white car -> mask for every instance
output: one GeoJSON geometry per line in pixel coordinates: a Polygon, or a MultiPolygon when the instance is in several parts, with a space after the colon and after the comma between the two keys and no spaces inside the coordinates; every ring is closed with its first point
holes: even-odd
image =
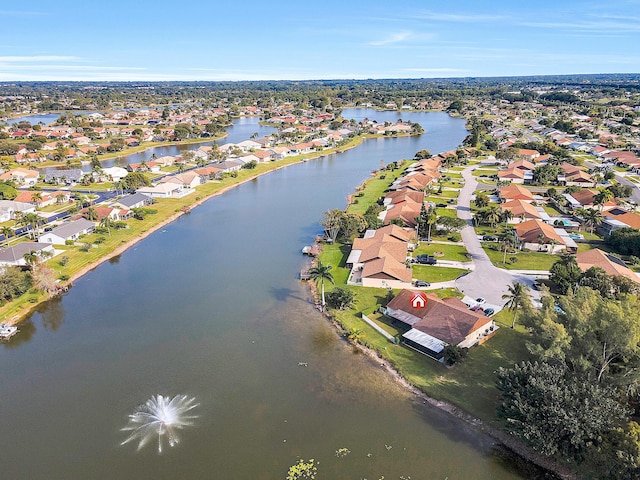
{"type": "Polygon", "coordinates": [[[482,297],[480,297],[476,299],[476,303],[479,305],[481,305],[486,303],[486,300],[482,297]]]}

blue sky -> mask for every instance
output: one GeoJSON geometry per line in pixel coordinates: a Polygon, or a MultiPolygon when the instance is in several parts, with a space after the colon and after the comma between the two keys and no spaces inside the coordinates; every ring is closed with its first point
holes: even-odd
{"type": "Polygon", "coordinates": [[[450,77],[596,73],[640,73],[640,0],[580,1],[567,0],[522,2],[518,1],[458,0],[443,1],[419,0],[266,1],[262,0],[228,1],[107,0],[102,2],[69,0],[36,1],[7,3],[0,7],[0,82],[18,80],[112,80],[116,81],[205,80],[274,80],[450,77]]]}

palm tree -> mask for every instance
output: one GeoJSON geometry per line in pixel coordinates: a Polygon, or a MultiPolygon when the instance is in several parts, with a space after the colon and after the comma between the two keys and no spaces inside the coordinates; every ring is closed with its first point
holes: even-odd
{"type": "Polygon", "coordinates": [[[23,255],[26,264],[31,267],[38,263],[38,255],[36,251],[35,250],[31,250],[23,255]]]}
{"type": "Polygon", "coordinates": [[[90,206],[85,213],[85,217],[89,220],[94,221],[98,220],[99,215],[95,208],[92,206],[90,206]]]}
{"type": "Polygon", "coordinates": [[[113,221],[111,217],[107,216],[100,221],[100,226],[104,228],[107,228],[108,232],[109,237],[110,235],[110,229],[113,224],[113,221]]]}
{"type": "Polygon", "coordinates": [[[5,240],[7,240],[12,236],[14,235],[14,232],[12,228],[8,226],[2,226],[4,227],[0,227],[0,234],[2,234],[3,235],[5,240]]]}
{"type": "Polygon", "coordinates": [[[499,237],[499,243],[504,247],[504,251],[503,264],[506,264],[506,255],[508,248],[512,246],[514,243],[514,236],[513,236],[511,231],[506,231],[502,233],[501,233],[499,237]]]}
{"type": "Polygon", "coordinates": [[[38,205],[38,202],[42,200],[42,193],[40,192],[34,192],[32,195],[32,202],[36,207],[37,209],[38,205]]]}
{"type": "Polygon", "coordinates": [[[614,197],[613,193],[608,189],[602,189],[599,193],[594,196],[594,205],[599,205],[600,207],[600,211],[602,211],[604,207],[604,205],[614,197]]]}
{"type": "Polygon", "coordinates": [[[24,225],[28,229],[26,230],[32,229],[33,239],[36,239],[38,235],[38,226],[45,220],[36,213],[29,213],[22,215],[20,219],[19,218],[20,223],[24,225]]]}
{"type": "Polygon", "coordinates": [[[333,285],[334,281],[333,275],[330,272],[333,266],[329,265],[325,265],[318,259],[317,265],[309,269],[309,274],[310,278],[317,282],[320,281],[321,285],[321,290],[322,306],[324,309],[325,303],[324,280],[329,280],[333,285]]]}
{"type": "Polygon", "coordinates": [[[492,205],[486,209],[483,213],[483,217],[484,223],[486,223],[493,227],[496,223],[500,222],[501,218],[501,214],[500,209],[497,205],[492,205]]]}
{"type": "Polygon", "coordinates": [[[503,297],[501,298],[509,300],[503,305],[508,309],[514,312],[514,315],[512,323],[511,328],[514,328],[516,320],[518,309],[523,306],[526,301],[526,295],[525,284],[520,282],[516,282],[508,287],[508,293],[501,296],[503,297]]]}
{"type": "Polygon", "coordinates": [[[505,223],[505,227],[508,223],[510,219],[511,220],[514,216],[512,211],[507,209],[508,210],[503,211],[502,214],[502,219],[503,219],[505,223]]]}
{"type": "Polygon", "coordinates": [[[604,218],[601,212],[595,209],[583,209],[583,211],[581,212],[584,223],[590,227],[590,232],[593,233],[594,228],[601,224],[604,218]]]}

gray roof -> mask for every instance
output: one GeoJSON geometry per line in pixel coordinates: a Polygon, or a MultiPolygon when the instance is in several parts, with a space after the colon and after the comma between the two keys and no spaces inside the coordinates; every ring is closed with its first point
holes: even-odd
{"type": "Polygon", "coordinates": [[[95,227],[95,223],[86,219],[82,218],[68,223],[64,223],[61,225],[53,229],[50,233],[54,234],[62,238],[67,238],[91,228],[95,227]]]}
{"type": "Polygon", "coordinates": [[[11,209],[15,211],[22,211],[31,209],[35,206],[29,203],[18,202],[7,200],[0,200],[0,211],[11,209]]]}
{"type": "Polygon", "coordinates": [[[135,193],[130,195],[125,196],[116,202],[121,205],[128,208],[141,202],[145,202],[147,203],[153,201],[152,197],[141,193],[135,193]]]}
{"type": "Polygon", "coordinates": [[[53,244],[49,243],[23,242],[11,247],[0,250],[0,263],[14,263],[22,259],[25,254],[33,251],[40,252],[53,244]]]}
{"type": "Polygon", "coordinates": [[[50,181],[64,178],[69,181],[79,181],[83,177],[84,173],[81,169],[57,169],[51,168],[46,170],[45,175],[45,182],[50,182],[50,181]]]}

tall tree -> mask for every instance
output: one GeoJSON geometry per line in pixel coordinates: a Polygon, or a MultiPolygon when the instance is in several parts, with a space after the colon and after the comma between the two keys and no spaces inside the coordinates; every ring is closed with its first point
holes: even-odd
{"type": "Polygon", "coordinates": [[[507,300],[505,307],[514,312],[511,328],[515,327],[518,310],[524,306],[529,300],[527,293],[527,288],[525,284],[520,282],[516,282],[508,287],[508,293],[502,295],[502,298],[507,300]]]}
{"type": "Polygon", "coordinates": [[[325,296],[324,281],[328,279],[333,285],[334,281],[333,275],[331,273],[332,266],[323,264],[318,258],[317,264],[313,267],[309,269],[309,277],[317,283],[320,282],[321,286],[321,290],[322,306],[324,308],[326,304],[325,300],[325,296]]]}

